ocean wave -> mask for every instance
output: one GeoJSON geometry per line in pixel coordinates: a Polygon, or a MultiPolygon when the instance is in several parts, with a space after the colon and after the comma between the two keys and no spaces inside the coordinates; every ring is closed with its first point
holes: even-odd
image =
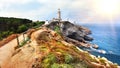
{"type": "Polygon", "coordinates": [[[96,48],[90,47],[91,50],[97,52],[104,54],[108,53],[104,50],[94,49],[96,48]]]}

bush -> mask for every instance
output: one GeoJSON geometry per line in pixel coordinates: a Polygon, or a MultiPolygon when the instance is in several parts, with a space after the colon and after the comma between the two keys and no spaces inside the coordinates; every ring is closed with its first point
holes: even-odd
{"type": "Polygon", "coordinates": [[[19,25],[17,32],[20,33],[25,31],[29,28],[25,25],[21,25],[20,27],[19,25]]]}
{"type": "Polygon", "coordinates": [[[73,68],[73,66],[68,64],[60,64],[54,63],[55,64],[51,65],[51,68],[73,68]]]}
{"type": "Polygon", "coordinates": [[[54,63],[55,64],[51,65],[51,68],[61,68],[60,64],[54,63]]]}
{"type": "Polygon", "coordinates": [[[31,39],[27,37],[26,39],[19,44],[19,48],[20,47],[24,46],[27,42],[28,41],[31,39]]]}
{"type": "Polygon", "coordinates": [[[65,54],[65,58],[64,56],[65,60],[65,63],[70,63],[74,60],[72,56],[69,54],[65,54]]]}
{"type": "Polygon", "coordinates": [[[33,22],[32,26],[33,24],[33,28],[37,28],[41,26],[46,22],[44,21],[36,21],[38,22],[33,22]]]}
{"type": "Polygon", "coordinates": [[[55,26],[54,31],[56,31],[59,35],[60,33],[60,27],[59,26],[55,26]]]}
{"type": "Polygon", "coordinates": [[[23,47],[21,46],[25,45],[26,41],[24,41],[20,43],[19,47],[23,47]]]}
{"type": "Polygon", "coordinates": [[[48,55],[44,58],[44,59],[42,63],[42,67],[45,68],[50,68],[52,66],[50,65],[57,62],[56,56],[54,54],[50,54],[48,55]]]}

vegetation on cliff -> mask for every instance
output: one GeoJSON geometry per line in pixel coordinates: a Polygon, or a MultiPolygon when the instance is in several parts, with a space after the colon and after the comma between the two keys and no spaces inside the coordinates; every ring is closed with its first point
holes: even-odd
{"type": "MultiPolygon", "coordinates": [[[[40,26],[45,23],[43,22],[45,21],[39,22],[33,22],[29,20],[25,19],[20,19],[14,18],[8,19],[10,18],[1,18],[0,21],[0,26],[5,25],[6,28],[2,27],[0,37],[2,37],[1,39],[9,35],[9,34],[16,33],[20,33],[24,31],[25,31],[27,32],[24,34],[30,39],[23,40],[16,48],[15,46],[15,51],[9,59],[10,59],[9,62],[3,63],[0,67],[5,68],[118,68],[118,65],[111,62],[105,58],[103,57],[97,57],[92,55],[86,51],[84,51],[76,46],[74,45],[80,45],[87,46],[85,44],[89,44],[85,41],[90,41],[94,40],[86,35],[88,35],[92,32],[90,30],[86,28],[81,26],[77,26],[67,21],[61,22],[62,23],[52,21],[46,28],[46,24],[44,27],[37,28],[40,26]],[[30,29],[29,28],[31,28],[31,27],[35,29],[30,29]],[[2,35],[6,35],[6,36],[2,36],[2,35]],[[29,30],[27,31],[26,31],[27,30],[28,28],[29,30]],[[64,38],[67,37],[68,39],[64,38]],[[10,30],[10,31],[7,30],[11,29],[10,30]],[[85,43],[83,44],[82,44],[80,43],[85,43]],[[48,27],[50,28],[47,28],[48,27]],[[12,33],[9,33],[10,32],[12,33]],[[72,39],[69,39],[70,38],[72,39]]],[[[15,37],[17,36],[13,36],[11,37],[15,37]]],[[[13,45],[15,44],[10,44],[13,45]]]]}
{"type": "Polygon", "coordinates": [[[18,68],[22,67],[27,68],[117,68],[117,65],[111,62],[104,58],[98,58],[92,55],[87,52],[80,49],[72,44],[65,41],[64,40],[61,35],[45,27],[41,27],[43,28],[38,29],[31,34],[31,38],[30,41],[25,44],[25,46],[18,48],[7,65],[7,67],[11,68],[18,68]],[[28,63],[25,63],[26,62],[28,63]]]}
{"type": "Polygon", "coordinates": [[[4,17],[0,17],[0,40],[1,40],[9,35],[17,33],[20,33],[25,31],[29,29],[30,28],[39,26],[45,23],[44,21],[40,21],[39,23],[39,21],[35,22],[32,22],[32,20],[27,19],[15,18],[10,17],[12,18],[4,17]]]}

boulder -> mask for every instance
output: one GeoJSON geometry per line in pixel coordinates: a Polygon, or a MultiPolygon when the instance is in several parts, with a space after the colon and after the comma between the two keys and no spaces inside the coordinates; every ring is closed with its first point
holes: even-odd
{"type": "Polygon", "coordinates": [[[93,38],[87,35],[86,36],[85,34],[84,39],[88,41],[92,41],[93,39],[93,38]]]}

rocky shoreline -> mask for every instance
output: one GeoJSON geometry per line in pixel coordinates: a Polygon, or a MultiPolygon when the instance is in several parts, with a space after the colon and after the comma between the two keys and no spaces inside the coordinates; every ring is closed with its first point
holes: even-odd
{"type": "MultiPolygon", "coordinates": [[[[79,43],[82,45],[87,46],[83,44],[80,43],[85,43],[83,42],[79,42],[66,36],[65,38],[63,35],[56,31],[54,31],[46,27],[41,27],[39,28],[33,29],[28,31],[26,36],[29,36],[30,38],[30,40],[28,41],[21,47],[14,49],[13,53],[10,54],[13,54],[9,57],[9,61],[3,62],[2,65],[0,65],[1,68],[118,68],[118,65],[114,63],[110,62],[110,61],[103,57],[97,57],[92,55],[86,51],[84,51],[76,46],[74,45],[80,45],[77,43],[79,43]]],[[[14,45],[13,43],[12,45],[14,45]]]]}
{"type": "Polygon", "coordinates": [[[89,48],[92,47],[97,49],[98,47],[98,45],[94,44],[92,44],[89,42],[93,40],[93,38],[89,36],[92,32],[87,28],[79,25],[78,27],[78,25],[74,25],[74,24],[68,21],[63,21],[59,22],[57,21],[54,21],[50,22],[48,23],[50,24],[44,25],[53,30],[55,30],[57,25],[58,28],[59,27],[60,32],[66,41],[74,44],[77,46],[81,46],[89,48]]]}
{"type": "MultiPolygon", "coordinates": [[[[1,68],[119,68],[117,64],[110,61],[103,57],[97,57],[93,55],[90,54],[90,53],[79,48],[79,46],[83,47],[87,47],[88,48],[92,46],[93,45],[88,42],[93,40],[93,38],[87,38],[88,39],[87,41],[85,37],[92,33],[91,32],[89,29],[88,29],[84,27],[80,26],[73,25],[72,23],[66,21],[61,23],[57,22],[54,22],[54,21],[47,25],[43,25],[42,27],[28,30],[26,33],[26,37],[29,37],[29,40],[24,43],[23,46],[16,48],[15,47],[20,45],[10,44],[10,46],[12,45],[14,46],[13,49],[7,50],[5,50],[9,52],[12,51],[12,53],[11,53],[9,57],[8,55],[9,61],[6,59],[5,60],[7,61],[5,61],[1,64],[0,65],[1,68]],[[70,35],[72,36],[69,36],[70,35]]],[[[8,47],[6,46],[5,46],[6,48],[8,47]]],[[[22,35],[21,36],[22,38],[22,35]]]]}

